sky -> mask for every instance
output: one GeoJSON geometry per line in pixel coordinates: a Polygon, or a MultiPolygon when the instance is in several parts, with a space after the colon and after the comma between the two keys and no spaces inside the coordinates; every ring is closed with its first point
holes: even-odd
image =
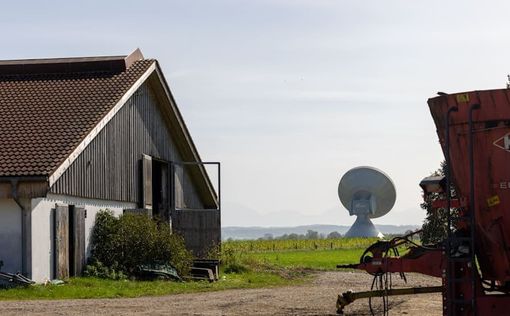
{"type": "Polygon", "coordinates": [[[112,55],[126,55],[139,46],[146,58],[157,58],[203,160],[222,162],[222,226],[288,226],[312,224],[350,225],[355,221],[340,204],[337,194],[338,183],[342,175],[351,168],[362,165],[374,166],[386,172],[394,181],[397,191],[397,202],[389,215],[373,220],[377,224],[421,224],[425,214],[420,208],[421,194],[418,182],[438,168],[443,158],[426,101],[439,91],[448,92],[504,88],[510,71],[510,1],[361,1],[357,0],[177,1],[124,1],[12,1],[3,5],[0,14],[1,45],[0,59],[112,55]]]}

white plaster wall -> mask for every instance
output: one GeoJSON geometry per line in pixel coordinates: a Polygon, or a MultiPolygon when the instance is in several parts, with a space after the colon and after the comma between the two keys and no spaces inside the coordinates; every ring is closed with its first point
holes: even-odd
{"type": "Polygon", "coordinates": [[[4,266],[1,269],[1,271],[13,273],[22,271],[22,222],[21,215],[22,217],[21,209],[13,199],[0,199],[0,259],[4,262],[4,266]]]}
{"type": "Polygon", "coordinates": [[[45,198],[32,199],[32,279],[37,282],[42,282],[53,277],[53,241],[54,237],[53,226],[53,214],[52,210],[57,205],[72,205],[84,207],[87,212],[85,227],[85,236],[86,242],[87,258],[91,252],[89,248],[91,231],[95,221],[96,214],[101,210],[108,209],[112,211],[117,215],[122,214],[124,209],[137,208],[136,204],[116,201],[111,201],[74,197],[61,195],[50,194],[45,198]]]}

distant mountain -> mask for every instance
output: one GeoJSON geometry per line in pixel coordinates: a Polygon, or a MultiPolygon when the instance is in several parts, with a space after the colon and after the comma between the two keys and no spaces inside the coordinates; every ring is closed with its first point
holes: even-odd
{"type": "MultiPolygon", "coordinates": [[[[292,233],[299,234],[305,234],[309,230],[317,231],[320,234],[327,235],[334,231],[345,234],[351,226],[325,225],[303,225],[305,226],[287,227],[236,227],[234,226],[222,228],[222,239],[225,240],[230,238],[235,239],[257,239],[263,237],[268,234],[270,234],[274,237],[292,233]]],[[[421,227],[417,225],[374,225],[384,234],[402,234],[409,230],[415,230],[421,227]]]]}

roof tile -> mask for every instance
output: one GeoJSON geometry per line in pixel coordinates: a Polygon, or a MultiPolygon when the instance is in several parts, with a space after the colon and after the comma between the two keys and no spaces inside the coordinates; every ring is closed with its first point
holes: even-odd
{"type": "Polygon", "coordinates": [[[0,176],[26,176],[33,175],[50,176],[72,152],[84,138],[114,106],[129,89],[155,61],[146,59],[134,62],[127,70],[119,72],[98,71],[73,73],[29,74],[0,75],[0,176]]]}

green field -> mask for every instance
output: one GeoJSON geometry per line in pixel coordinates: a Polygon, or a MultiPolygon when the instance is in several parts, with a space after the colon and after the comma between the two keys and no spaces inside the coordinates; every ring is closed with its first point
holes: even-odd
{"type": "Polygon", "coordinates": [[[378,240],[374,238],[340,238],[336,239],[294,240],[260,240],[230,241],[222,243],[222,248],[223,254],[227,254],[226,261],[233,256],[235,261],[249,265],[257,262],[266,265],[274,265],[281,268],[293,269],[298,268],[304,268],[320,270],[335,270],[337,264],[341,264],[358,263],[363,251],[370,245],[378,240]]]}
{"type": "Polygon", "coordinates": [[[252,258],[259,261],[287,268],[306,268],[318,270],[336,270],[336,265],[341,264],[358,263],[360,257],[364,250],[364,248],[358,249],[345,249],[323,250],[304,250],[280,252],[264,252],[250,253],[246,254],[246,258],[252,258]]]}

